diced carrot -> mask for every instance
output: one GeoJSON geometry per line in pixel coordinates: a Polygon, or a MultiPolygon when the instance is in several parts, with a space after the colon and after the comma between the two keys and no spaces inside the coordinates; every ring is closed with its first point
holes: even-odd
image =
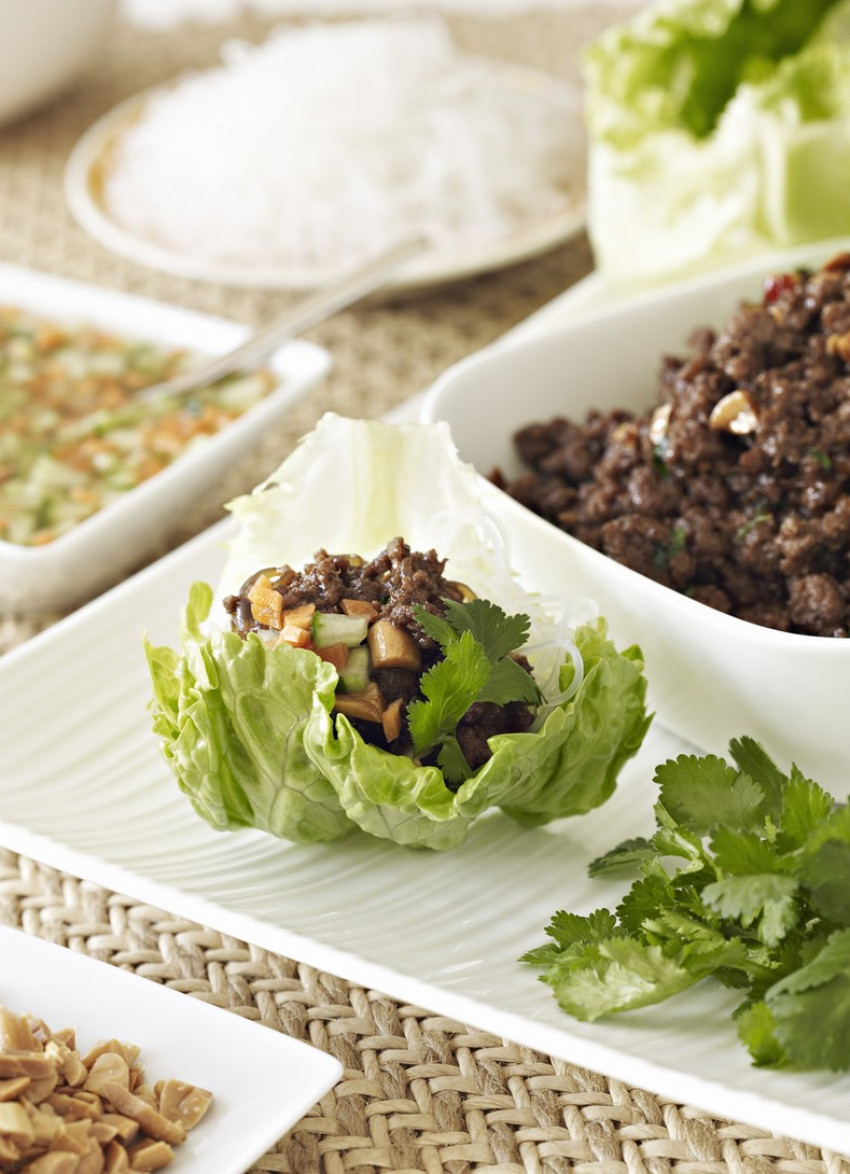
{"type": "Polygon", "coordinates": [[[315,604],[309,603],[282,612],[282,621],[284,625],[290,625],[303,628],[309,630],[311,626],[313,616],[316,610],[315,604]]]}
{"type": "Polygon", "coordinates": [[[354,599],[342,599],[339,606],[345,615],[364,615],[370,618],[376,617],[378,613],[376,607],[371,602],[354,599]]]}
{"type": "Polygon", "coordinates": [[[323,660],[333,664],[338,671],[344,669],[348,662],[350,650],[344,643],[337,643],[317,650],[319,657],[323,660]]]}
{"type": "Polygon", "coordinates": [[[311,644],[310,633],[306,629],[290,625],[285,625],[281,631],[281,639],[296,648],[305,648],[311,644]]]}

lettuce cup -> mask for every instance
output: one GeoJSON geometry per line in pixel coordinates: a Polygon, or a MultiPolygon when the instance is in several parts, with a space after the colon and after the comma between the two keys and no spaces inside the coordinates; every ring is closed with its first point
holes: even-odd
{"type": "Polygon", "coordinates": [[[485,483],[458,458],[446,425],[396,425],[328,415],[269,479],[229,505],[239,524],[218,589],[196,582],[185,607],[180,648],[146,646],[153,685],[153,728],[178,784],[201,816],[217,829],[256,827],[293,842],[330,841],[357,830],[407,846],[446,849],[462,844],[474,819],[497,807],[520,824],[536,825],[589,811],[612,795],[621,766],[638,750],[648,727],[642,657],[637,646],[618,652],[591,604],[537,595],[511,571],[509,550],[496,517],[485,505],[485,483]]]}

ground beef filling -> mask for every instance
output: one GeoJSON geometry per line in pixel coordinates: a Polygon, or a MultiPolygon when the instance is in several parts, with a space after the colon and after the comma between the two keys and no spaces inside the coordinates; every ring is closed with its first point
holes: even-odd
{"type": "Polygon", "coordinates": [[[531,471],[509,482],[497,471],[492,478],[514,498],[589,545],[642,574],[724,612],[778,630],[845,638],[850,624],[850,256],[844,254],[816,273],[803,271],[768,278],[761,304],[742,303],[719,333],[704,328],[691,335],[689,356],[664,358],[660,378],[661,406],[639,417],[623,411],[592,412],[582,424],[562,418],[528,425],[515,435],[516,447],[531,471]]]}
{"type": "MultiPolygon", "coordinates": [[[[237,592],[222,601],[231,618],[231,628],[244,638],[252,631],[260,631],[264,627],[254,618],[249,593],[259,576],[265,574],[281,597],[284,611],[312,603],[319,612],[342,612],[341,601],[354,599],[373,604],[379,619],[387,619],[396,627],[407,632],[419,646],[423,666],[416,672],[405,669],[375,669],[372,676],[387,704],[401,698],[404,710],[411,701],[421,696],[419,678],[443,656],[439,645],[427,635],[413,616],[417,604],[436,615],[444,615],[446,598],[460,603],[464,597],[462,587],[444,577],[445,561],[434,552],[412,552],[400,537],[395,539],[374,559],[366,562],[358,556],[330,554],[321,549],[304,569],[298,572],[287,566],[263,569],[250,577],[237,592]]],[[[492,756],[487,740],[498,733],[523,732],[529,729],[535,716],[526,704],[514,701],[503,707],[485,702],[473,704],[458,724],[457,737],[469,765],[475,770],[492,756]]],[[[405,721],[398,737],[388,744],[381,723],[352,718],[352,723],[366,741],[403,755],[414,753],[405,721]]]]}

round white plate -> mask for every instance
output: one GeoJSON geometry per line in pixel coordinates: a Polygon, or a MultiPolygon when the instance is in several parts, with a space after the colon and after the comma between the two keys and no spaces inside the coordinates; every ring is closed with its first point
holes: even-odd
{"type": "MultiPolygon", "coordinates": [[[[150,90],[129,98],[105,114],[85,132],[69,156],[65,173],[65,193],[69,208],[81,227],[106,248],[137,263],[179,276],[237,286],[309,290],[325,285],[332,276],[320,270],[296,271],[274,267],[243,266],[191,256],[139,236],[123,228],[111,216],[104,199],[104,180],[120,136],[141,116],[145,103],[158,91],[150,90]]],[[[583,130],[580,109],[567,85],[548,75],[524,67],[491,63],[503,81],[519,91],[532,92],[560,106],[567,100],[575,106],[575,124],[569,128],[571,144],[582,161],[582,174],[575,177],[575,188],[564,192],[564,206],[553,215],[531,221],[500,238],[443,251],[432,251],[415,258],[390,285],[398,290],[448,282],[487,272],[542,254],[563,243],[585,226],[585,189],[583,169],[583,130]]]]}

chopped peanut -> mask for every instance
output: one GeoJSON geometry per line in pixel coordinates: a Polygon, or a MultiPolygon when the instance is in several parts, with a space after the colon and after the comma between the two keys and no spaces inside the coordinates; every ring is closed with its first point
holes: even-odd
{"type": "Polygon", "coordinates": [[[0,1081],[0,1174],[129,1174],[133,1171],[155,1171],[171,1163],[175,1147],[208,1111],[212,1098],[211,1093],[176,1079],[147,1084],[138,1061],[139,1048],[112,1039],[98,1045],[84,1057],[76,1050],[73,1031],[52,1033],[43,1021],[14,1016],[0,1007],[0,1038],[6,1043],[0,1057],[6,1071],[17,1070],[0,1081]]]}

